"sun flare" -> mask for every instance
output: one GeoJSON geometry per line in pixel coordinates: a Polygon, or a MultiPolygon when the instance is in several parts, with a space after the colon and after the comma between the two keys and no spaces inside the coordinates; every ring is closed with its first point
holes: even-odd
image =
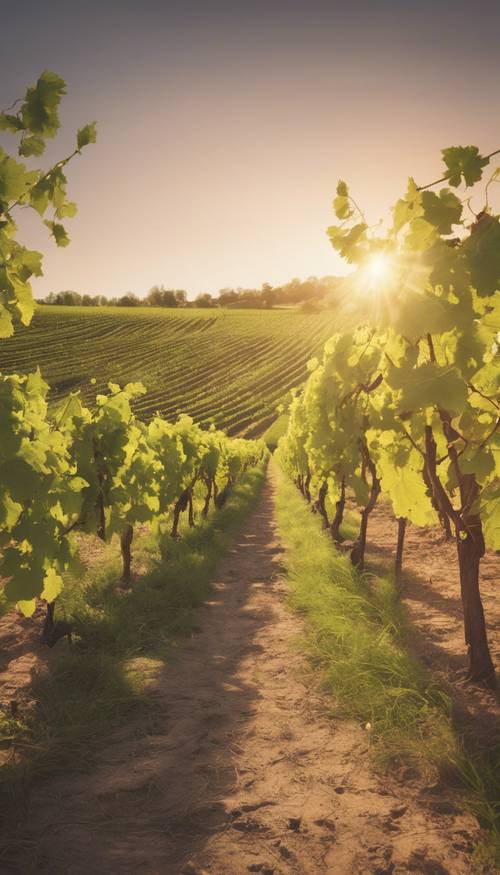
{"type": "Polygon", "coordinates": [[[365,269],[367,277],[373,286],[381,282],[390,278],[393,268],[391,259],[386,253],[380,252],[370,257],[370,258],[366,265],[365,269]]]}

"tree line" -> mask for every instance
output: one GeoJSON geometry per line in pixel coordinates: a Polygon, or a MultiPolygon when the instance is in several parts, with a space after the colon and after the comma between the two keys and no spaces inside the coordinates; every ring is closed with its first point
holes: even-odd
{"type": "Polygon", "coordinates": [[[204,292],[189,301],[187,291],[180,289],[167,289],[162,285],[154,285],[143,299],[129,291],[122,296],[109,298],[101,294],[92,295],[66,290],[57,293],[51,292],[45,298],[39,299],[39,303],[49,305],[80,306],[120,306],[124,307],[209,308],[227,307],[232,308],[271,309],[275,307],[298,306],[311,310],[318,309],[333,302],[340,287],[341,279],[331,276],[319,277],[312,276],[304,280],[296,278],[283,285],[274,287],[268,283],[264,283],[260,289],[244,288],[222,288],[216,296],[204,292]]]}

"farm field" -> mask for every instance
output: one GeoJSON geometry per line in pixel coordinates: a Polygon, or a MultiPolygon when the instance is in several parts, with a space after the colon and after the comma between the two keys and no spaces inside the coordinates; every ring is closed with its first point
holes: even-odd
{"type": "Polygon", "coordinates": [[[139,311],[133,308],[90,308],[46,306],[37,308],[31,327],[17,331],[15,337],[3,341],[0,350],[0,372],[28,372],[39,365],[44,378],[51,386],[50,399],[55,402],[67,396],[70,391],[80,390],[85,403],[92,403],[97,391],[105,390],[108,382],[142,381],[148,392],[135,402],[134,409],[141,418],[148,419],[157,411],[170,420],[185,412],[203,425],[213,422],[230,433],[251,437],[263,432],[275,416],[276,407],[291,389],[305,380],[307,361],[321,349],[326,339],[335,331],[336,315],[334,311],[306,314],[296,310],[165,310],[139,311]]]}

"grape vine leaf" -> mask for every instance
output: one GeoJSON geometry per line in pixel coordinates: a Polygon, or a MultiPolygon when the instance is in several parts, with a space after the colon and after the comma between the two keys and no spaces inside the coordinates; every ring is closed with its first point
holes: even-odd
{"type": "Polygon", "coordinates": [[[96,121],[88,124],[77,131],[77,148],[79,152],[86,146],[92,143],[96,143],[97,134],[96,121]]]}
{"type": "Polygon", "coordinates": [[[40,76],[35,86],[28,87],[24,102],[20,110],[20,115],[25,129],[35,134],[39,134],[46,138],[55,136],[59,127],[58,107],[63,96],[66,92],[66,83],[59,75],[46,69],[40,76]]]}
{"type": "Polygon", "coordinates": [[[476,146],[457,146],[443,149],[442,154],[444,162],[447,168],[447,177],[450,184],[454,187],[458,187],[463,181],[466,186],[471,186],[481,180],[484,167],[489,163],[489,159],[480,155],[479,150],[476,146]]]}
{"type": "Polygon", "coordinates": [[[341,180],[337,183],[336,196],[333,202],[333,209],[338,219],[343,220],[349,219],[353,214],[349,199],[348,189],[347,184],[341,180]]]}
{"type": "Polygon", "coordinates": [[[45,575],[41,597],[48,602],[53,602],[61,592],[63,588],[63,579],[53,568],[49,568],[45,575]]]}
{"type": "Polygon", "coordinates": [[[442,235],[448,235],[452,233],[452,226],[460,222],[462,211],[462,205],[458,197],[448,189],[445,188],[440,191],[438,195],[430,191],[426,191],[422,192],[422,203],[425,219],[437,228],[438,232],[442,235]]]}
{"type": "Polygon", "coordinates": [[[44,223],[49,229],[58,247],[64,247],[70,244],[70,239],[68,235],[64,226],[59,223],[49,220],[45,220],[44,223]]]}
{"type": "Polygon", "coordinates": [[[484,490],[481,496],[481,515],[483,519],[483,529],[486,542],[489,547],[494,550],[500,550],[500,486],[497,482],[484,490]]]}

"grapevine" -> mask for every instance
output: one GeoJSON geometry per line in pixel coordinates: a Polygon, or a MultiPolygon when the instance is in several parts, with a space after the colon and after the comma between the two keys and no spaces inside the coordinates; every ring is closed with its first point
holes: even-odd
{"type": "Polygon", "coordinates": [[[490,175],[483,193],[484,207],[470,224],[463,203],[470,200],[467,190],[478,186],[491,159],[472,146],[444,149],[445,177],[451,186],[436,193],[410,179],[406,194],[393,207],[392,223],[385,233],[369,228],[345,182],[339,182],[333,208],[340,223],[327,230],[333,246],[356,269],[351,278],[352,315],[359,314],[361,300],[365,311],[356,330],[339,333],[326,344],[322,362],[315,362],[302,396],[293,401],[287,435],[282,440],[279,452],[283,464],[300,484],[305,470],[320,500],[325,485],[341,507],[345,487],[361,509],[361,530],[351,556],[356,565],[363,566],[369,514],[381,491],[399,521],[397,560],[400,575],[406,519],[419,526],[440,522],[448,536],[453,532],[456,541],[470,678],[495,685],[479,588],[479,564],[487,546],[500,550],[500,404],[498,363],[500,331],[500,221],[488,205],[488,187],[500,178],[498,167],[490,175]],[[462,201],[453,190],[461,186],[467,191],[462,201]]]}

